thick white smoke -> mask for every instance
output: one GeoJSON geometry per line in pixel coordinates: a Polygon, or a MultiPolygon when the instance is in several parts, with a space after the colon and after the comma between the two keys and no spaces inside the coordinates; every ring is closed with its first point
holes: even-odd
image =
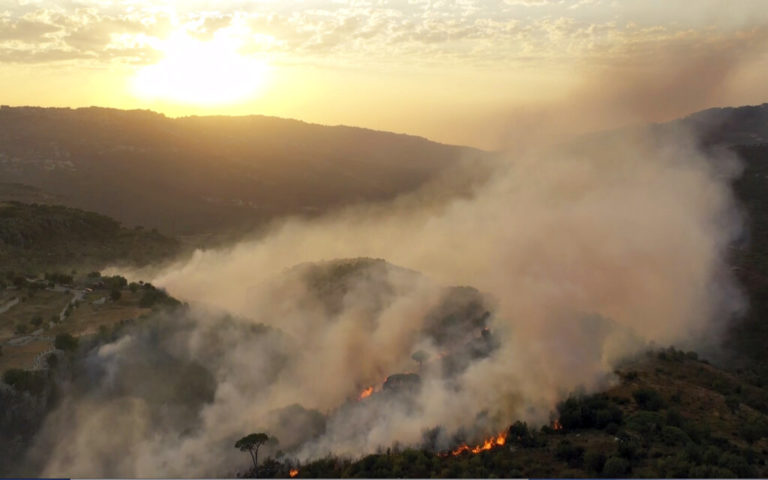
{"type": "Polygon", "coordinates": [[[119,475],[123,476],[226,475],[247,466],[248,458],[231,448],[236,437],[265,429],[280,439],[279,448],[301,461],[332,454],[356,456],[398,444],[423,444],[426,432],[439,427],[434,446],[444,448],[461,435],[472,437],[498,432],[517,419],[545,423],[557,402],[574,389],[594,390],[610,382],[614,363],[650,344],[699,345],[718,331],[740,302],[724,261],[726,248],[740,230],[728,185],[735,170],[732,159],[701,153],[685,132],[664,135],[626,134],[559,149],[533,151],[501,161],[492,178],[468,196],[452,198],[440,189],[412,194],[386,205],[354,207],[316,220],[287,219],[264,236],[225,249],[196,252],[192,258],[161,272],[151,281],[192,305],[192,312],[160,341],[139,333],[102,347],[93,359],[105,371],[87,394],[73,395],[48,421],[38,443],[47,447],[44,475],[119,475]],[[182,425],[168,419],[176,397],[156,401],[135,393],[159,387],[151,369],[134,375],[136,358],[160,350],[176,362],[194,362],[210,375],[210,398],[191,409],[182,425]],[[492,316],[444,340],[436,341],[434,312],[462,290],[446,290],[454,284],[476,287],[492,316]],[[361,390],[372,385],[378,390],[389,374],[417,372],[421,387],[406,391],[378,393],[363,401],[356,400],[361,390]],[[364,266],[344,274],[344,263],[298,264],[356,257],[380,258],[390,262],[356,262],[364,266]],[[460,358],[461,368],[448,368],[440,357],[460,358]],[[410,356],[421,349],[430,356],[420,366],[410,356]],[[240,318],[223,321],[216,310],[230,312],[240,318]],[[265,332],[251,327],[258,323],[274,328],[265,332]],[[116,387],[127,375],[134,383],[116,387]],[[485,345],[474,355],[468,345],[485,345]]]}

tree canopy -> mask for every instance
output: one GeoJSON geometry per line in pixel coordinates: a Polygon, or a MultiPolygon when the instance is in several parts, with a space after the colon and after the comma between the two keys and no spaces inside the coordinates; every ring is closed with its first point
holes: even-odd
{"type": "Polygon", "coordinates": [[[254,466],[254,473],[257,469],[258,449],[264,444],[268,442],[276,442],[276,439],[263,432],[258,432],[247,435],[238,440],[235,444],[235,448],[237,448],[244,452],[249,452],[251,456],[254,466]]]}

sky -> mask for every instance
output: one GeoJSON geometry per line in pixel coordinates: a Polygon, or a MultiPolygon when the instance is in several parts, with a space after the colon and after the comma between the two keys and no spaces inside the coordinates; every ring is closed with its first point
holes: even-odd
{"type": "Polygon", "coordinates": [[[556,134],[570,135],[644,122],[669,120],[707,107],[768,102],[768,6],[761,0],[722,1],[500,0],[230,0],[216,1],[0,0],[0,103],[10,105],[147,108],[172,116],[219,114],[265,114],[325,124],[343,124],[420,135],[443,142],[492,149],[510,148],[529,139],[556,134]]]}

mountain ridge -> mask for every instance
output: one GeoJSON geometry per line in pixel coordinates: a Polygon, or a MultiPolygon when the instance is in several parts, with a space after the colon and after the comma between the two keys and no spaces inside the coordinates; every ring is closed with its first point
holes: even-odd
{"type": "Polygon", "coordinates": [[[267,116],[198,116],[171,118],[151,111],[86,108],[3,107],[0,111],[0,172],[4,182],[25,185],[62,200],[58,203],[106,214],[128,225],[141,224],[175,234],[195,234],[235,230],[248,231],[284,215],[314,215],[350,204],[381,201],[414,190],[444,170],[465,161],[482,161],[488,153],[467,147],[445,145],[414,136],[343,126],[327,126],[267,116]]]}

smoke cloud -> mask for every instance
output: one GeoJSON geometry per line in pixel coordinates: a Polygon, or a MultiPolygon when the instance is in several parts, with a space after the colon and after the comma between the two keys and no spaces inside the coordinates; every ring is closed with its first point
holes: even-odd
{"type": "MultiPolygon", "coordinates": [[[[497,432],[519,419],[539,424],[548,422],[557,402],[574,390],[594,391],[611,383],[616,362],[653,344],[705,347],[742,303],[725,262],[726,248],[741,231],[728,184],[739,168],[728,155],[699,150],[692,134],[678,130],[661,132],[639,131],[596,137],[568,147],[528,150],[526,154],[501,158],[487,181],[475,184],[471,194],[452,196],[444,181],[384,205],[353,207],[319,219],[286,219],[262,236],[223,249],[203,251],[154,275],[152,282],[192,305],[181,313],[159,315],[112,342],[94,348],[71,382],[60,407],[49,416],[30,455],[45,476],[231,476],[247,467],[250,460],[232,447],[237,438],[254,431],[267,431],[280,441],[264,453],[303,461],[331,454],[355,457],[399,444],[444,449],[497,432]],[[371,386],[374,393],[361,401],[360,393],[371,386]]],[[[466,177],[465,169],[447,172],[446,177],[466,177]]]]}

